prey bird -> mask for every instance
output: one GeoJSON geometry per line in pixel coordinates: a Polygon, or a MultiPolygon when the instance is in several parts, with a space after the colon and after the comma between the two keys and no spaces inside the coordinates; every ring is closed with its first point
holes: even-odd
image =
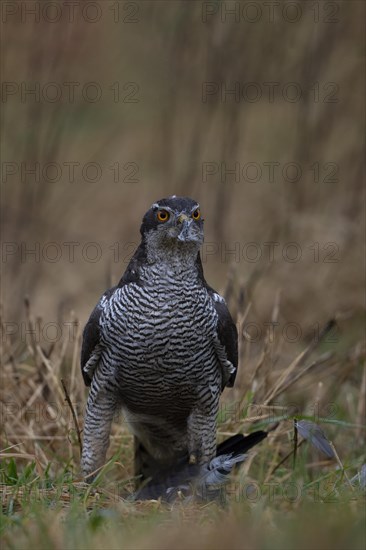
{"type": "Polygon", "coordinates": [[[201,465],[196,464],[192,465],[183,459],[178,463],[163,471],[142,486],[133,496],[133,500],[148,500],[161,498],[163,502],[173,503],[177,500],[184,503],[189,503],[193,501],[218,501],[222,504],[226,504],[226,486],[229,481],[229,475],[234,467],[244,462],[247,457],[246,452],[266,438],[269,433],[260,430],[245,436],[238,434],[232,436],[217,446],[216,455],[209,463],[201,465]]]}
{"type": "Polygon", "coordinates": [[[199,204],[191,198],[172,196],[155,202],[143,217],[141,228],[141,241],[119,283],[105,292],[92,312],[84,330],[81,355],[81,368],[85,384],[90,387],[86,410],[81,468],[85,479],[91,480],[94,474],[104,463],[109,443],[111,423],[115,414],[122,409],[125,418],[135,438],[135,474],[141,481],[152,479],[185,460],[191,465],[209,465],[216,455],[216,420],[221,392],[234,384],[238,362],[238,342],[237,331],[224,300],[205,280],[199,251],[204,238],[203,221],[199,204]]]}

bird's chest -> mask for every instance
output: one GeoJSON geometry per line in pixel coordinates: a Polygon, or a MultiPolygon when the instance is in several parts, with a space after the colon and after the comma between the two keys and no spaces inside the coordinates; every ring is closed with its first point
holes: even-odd
{"type": "Polygon", "coordinates": [[[126,369],[143,371],[147,368],[148,374],[165,375],[176,371],[187,372],[199,364],[202,353],[209,359],[212,355],[217,319],[213,304],[206,290],[189,279],[175,280],[171,275],[141,286],[129,284],[116,292],[109,309],[103,316],[103,338],[106,345],[115,350],[116,357],[124,364],[126,369]]]}

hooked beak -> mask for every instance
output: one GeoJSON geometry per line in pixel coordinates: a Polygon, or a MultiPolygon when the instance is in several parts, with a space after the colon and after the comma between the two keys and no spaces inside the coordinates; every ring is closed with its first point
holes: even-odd
{"type": "Polygon", "coordinates": [[[192,231],[192,222],[194,221],[185,214],[180,214],[177,220],[179,229],[181,228],[180,232],[177,237],[178,241],[183,242],[191,242],[197,240],[197,236],[195,232],[196,231],[192,231]]]}

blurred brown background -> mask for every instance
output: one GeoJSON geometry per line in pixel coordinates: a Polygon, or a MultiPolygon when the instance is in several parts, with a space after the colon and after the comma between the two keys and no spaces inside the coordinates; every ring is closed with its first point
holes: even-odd
{"type": "Polygon", "coordinates": [[[337,314],[358,313],[363,306],[364,261],[363,168],[365,73],[361,39],[365,10],[364,2],[281,2],[280,6],[258,2],[76,2],[73,14],[62,4],[44,9],[40,3],[4,3],[2,7],[3,34],[2,73],[2,297],[5,321],[16,322],[22,320],[24,295],[29,295],[34,312],[50,323],[73,310],[83,323],[104,289],[118,280],[138,239],[141,218],[154,200],[173,194],[189,195],[200,201],[206,221],[206,242],[203,252],[207,280],[217,289],[224,290],[229,272],[246,287],[246,298],[252,302],[252,315],[263,322],[268,321],[279,290],[283,319],[300,323],[304,330],[337,314]],[[236,168],[236,175],[224,171],[236,168]]]}

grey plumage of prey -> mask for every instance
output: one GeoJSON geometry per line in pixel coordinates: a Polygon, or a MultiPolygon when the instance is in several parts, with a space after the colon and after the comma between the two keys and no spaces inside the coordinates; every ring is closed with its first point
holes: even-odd
{"type": "Polygon", "coordinates": [[[143,218],[141,228],[141,241],[119,283],[105,292],[91,314],[84,330],[81,355],[81,368],[85,384],[90,387],[86,410],[81,468],[85,478],[90,480],[105,461],[113,417],[121,409],[135,439],[135,474],[141,481],[154,478],[178,463],[205,465],[216,456],[216,420],[221,392],[234,384],[238,362],[237,331],[224,299],[205,282],[199,250],[204,238],[203,221],[199,204],[191,198],[172,196],[154,203],[143,218]]]}

